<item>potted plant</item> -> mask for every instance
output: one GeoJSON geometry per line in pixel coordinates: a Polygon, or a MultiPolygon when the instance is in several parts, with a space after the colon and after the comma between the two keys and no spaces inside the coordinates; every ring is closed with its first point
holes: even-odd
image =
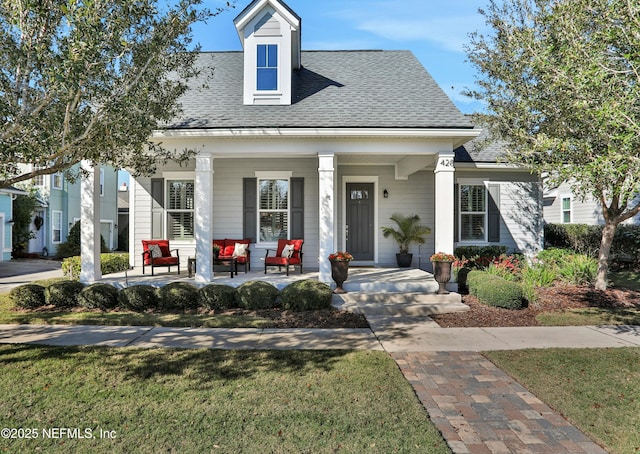
{"type": "Polygon", "coordinates": [[[347,281],[349,262],[354,259],[350,253],[340,251],[329,255],[328,258],[331,263],[332,273],[332,277],[336,284],[336,288],[333,293],[340,294],[347,292],[342,288],[344,281],[347,281]]]}
{"type": "Polygon", "coordinates": [[[398,267],[410,267],[412,260],[412,254],[408,252],[411,243],[422,244],[426,243],[424,237],[432,232],[429,227],[420,224],[420,219],[418,215],[406,216],[399,214],[394,214],[389,218],[395,222],[398,228],[386,227],[382,227],[383,235],[386,239],[390,236],[398,243],[399,251],[396,255],[398,267]]]}
{"type": "Polygon", "coordinates": [[[450,281],[451,277],[452,264],[456,259],[454,255],[442,252],[437,252],[431,256],[431,260],[434,272],[434,278],[439,285],[439,288],[436,294],[446,294],[450,293],[446,289],[446,284],[450,281]]]}

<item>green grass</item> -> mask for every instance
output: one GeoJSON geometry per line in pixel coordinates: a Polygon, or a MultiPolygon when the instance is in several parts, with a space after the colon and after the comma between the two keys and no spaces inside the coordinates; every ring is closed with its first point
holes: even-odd
{"type": "Polygon", "coordinates": [[[632,308],[594,308],[588,308],[572,309],[542,313],[536,316],[536,320],[543,326],[574,326],[597,325],[640,325],[640,310],[632,308]]]}
{"type": "Polygon", "coordinates": [[[614,349],[556,349],[491,352],[484,354],[499,367],[509,373],[533,393],[602,445],[610,452],[620,454],[634,454],[640,452],[640,348],[618,348],[614,349]]]}
{"type": "Polygon", "coordinates": [[[322,453],[345,452],[416,452],[445,453],[450,452],[409,385],[391,358],[383,352],[307,351],[247,351],[81,348],[68,348],[10,345],[0,347],[0,411],[3,427],[48,429],[56,427],[91,429],[94,439],[0,439],[0,451],[21,452],[127,452],[146,453],[169,452],[305,452],[322,453]],[[115,439],[99,439],[100,431],[114,431],[115,439]]]}

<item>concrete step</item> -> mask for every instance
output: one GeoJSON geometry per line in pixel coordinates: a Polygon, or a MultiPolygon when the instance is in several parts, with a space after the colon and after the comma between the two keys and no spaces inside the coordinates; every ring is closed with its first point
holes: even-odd
{"type": "Polygon", "coordinates": [[[462,312],[469,310],[468,306],[462,303],[461,295],[457,293],[451,293],[447,295],[439,295],[432,293],[347,293],[339,295],[333,295],[332,305],[341,310],[368,315],[411,316],[424,316],[447,313],[462,312]]]}
{"type": "Polygon", "coordinates": [[[343,288],[348,292],[384,293],[398,293],[402,292],[415,293],[435,293],[438,289],[438,284],[433,280],[425,280],[423,281],[391,282],[345,282],[343,288]]]}

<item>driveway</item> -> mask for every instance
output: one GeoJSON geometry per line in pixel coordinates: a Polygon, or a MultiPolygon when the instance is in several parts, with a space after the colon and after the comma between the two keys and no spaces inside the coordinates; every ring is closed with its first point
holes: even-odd
{"type": "Polygon", "coordinates": [[[0,293],[8,292],[13,288],[20,285],[32,282],[36,280],[58,277],[62,277],[61,262],[56,260],[36,259],[19,259],[4,262],[0,262],[0,293]]]}

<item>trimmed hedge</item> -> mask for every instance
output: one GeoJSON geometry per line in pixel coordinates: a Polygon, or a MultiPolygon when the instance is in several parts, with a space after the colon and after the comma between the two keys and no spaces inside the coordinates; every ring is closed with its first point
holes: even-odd
{"type": "Polygon", "coordinates": [[[293,283],[284,288],[280,293],[280,302],[283,309],[295,311],[306,311],[328,309],[331,307],[332,292],[330,287],[323,283],[313,280],[302,280],[293,283]]]}
{"type": "Polygon", "coordinates": [[[278,289],[270,283],[262,281],[250,281],[240,285],[237,289],[237,298],[238,306],[247,309],[252,310],[271,309],[276,307],[276,303],[279,293],[278,289]]]}
{"type": "Polygon", "coordinates": [[[26,284],[13,288],[10,293],[10,294],[15,304],[15,306],[24,309],[33,309],[41,307],[46,304],[45,297],[45,287],[37,284],[26,284]]]}
{"type": "Polygon", "coordinates": [[[237,293],[236,288],[227,285],[215,284],[211,284],[198,289],[198,297],[199,305],[209,310],[222,310],[236,307],[237,303],[236,299],[237,293]]]}
{"type": "MultiPolygon", "coordinates": [[[[124,271],[130,269],[129,260],[129,253],[103,253],[101,256],[101,273],[104,275],[124,271]]],[[[66,257],[62,262],[62,269],[64,276],[70,279],[79,279],[81,268],[81,256],[66,257]]]]}
{"type": "Polygon", "coordinates": [[[119,297],[119,293],[117,289],[109,284],[99,283],[94,283],[84,288],[79,294],[77,300],[79,305],[88,309],[97,309],[106,310],[113,309],[118,305],[119,297]]]}
{"type": "Polygon", "coordinates": [[[487,305],[509,309],[521,309],[524,304],[524,299],[522,287],[517,283],[505,280],[501,277],[478,270],[472,270],[467,277],[467,283],[470,294],[477,297],[479,301],[487,305]]]}
{"type": "Polygon", "coordinates": [[[159,300],[156,287],[148,285],[138,285],[122,289],[119,293],[119,299],[120,305],[127,309],[137,312],[143,312],[150,309],[156,309],[159,305],[159,300]]]}
{"type": "Polygon", "coordinates": [[[193,309],[198,307],[198,289],[194,286],[185,282],[172,282],[158,289],[158,293],[160,306],[163,310],[172,311],[179,311],[189,309],[193,309]]]}
{"type": "Polygon", "coordinates": [[[78,296],[85,286],[77,281],[58,281],[45,288],[45,300],[47,305],[52,305],[58,308],[68,308],[75,307],[78,303],[78,296]]]}

